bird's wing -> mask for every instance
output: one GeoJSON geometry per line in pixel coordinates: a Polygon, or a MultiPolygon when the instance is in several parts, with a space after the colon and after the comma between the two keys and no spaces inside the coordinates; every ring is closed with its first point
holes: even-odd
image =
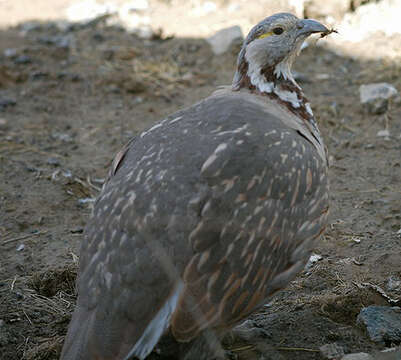
{"type": "Polygon", "coordinates": [[[201,211],[201,219],[188,238],[195,253],[183,272],[184,289],[172,319],[171,329],[175,337],[182,341],[189,341],[206,327],[226,328],[231,326],[248,315],[276,291],[288,284],[303,267],[309,256],[313,241],[323,232],[327,217],[328,208],[326,160],[307,136],[301,136],[296,125],[290,127],[282,120],[255,105],[251,107],[243,99],[237,98],[238,114],[233,113],[228,121],[241,123],[241,116],[248,127],[227,137],[223,128],[220,132],[222,141],[202,165],[201,176],[212,190],[201,211]]]}

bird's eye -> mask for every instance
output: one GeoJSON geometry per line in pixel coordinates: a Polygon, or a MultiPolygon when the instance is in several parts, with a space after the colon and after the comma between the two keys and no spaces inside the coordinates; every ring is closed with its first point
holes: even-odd
{"type": "Polygon", "coordinates": [[[277,27],[273,29],[273,33],[277,35],[279,35],[283,33],[284,31],[285,30],[281,27],[277,27]]]}

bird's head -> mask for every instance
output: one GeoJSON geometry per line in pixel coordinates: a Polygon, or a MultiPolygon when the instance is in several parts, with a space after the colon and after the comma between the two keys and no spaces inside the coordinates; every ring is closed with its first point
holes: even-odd
{"type": "Polygon", "coordinates": [[[298,54],[305,39],[312,34],[317,33],[327,34],[331,31],[320,23],[314,20],[306,19],[299,19],[294,15],[287,13],[280,13],[271,16],[265,19],[252,28],[244,42],[237,61],[237,70],[233,80],[233,89],[237,90],[242,87],[253,87],[262,92],[272,92],[274,84],[277,79],[289,80],[296,85],[291,74],[291,67],[295,58],[298,54]]]}

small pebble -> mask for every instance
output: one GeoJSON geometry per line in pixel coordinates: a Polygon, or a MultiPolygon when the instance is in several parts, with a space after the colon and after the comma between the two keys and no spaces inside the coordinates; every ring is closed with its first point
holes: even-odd
{"type": "Polygon", "coordinates": [[[60,165],[60,161],[59,159],[54,157],[51,157],[47,159],[47,164],[55,166],[59,166],[60,165]]]}
{"type": "Polygon", "coordinates": [[[18,252],[23,251],[25,247],[24,244],[21,244],[17,247],[16,251],[18,252]]]}
{"type": "Polygon", "coordinates": [[[20,55],[14,59],[14,63],[17,64],[28,64],[32,63],[32,60],[30,56],[26,55],[20,55]]]}

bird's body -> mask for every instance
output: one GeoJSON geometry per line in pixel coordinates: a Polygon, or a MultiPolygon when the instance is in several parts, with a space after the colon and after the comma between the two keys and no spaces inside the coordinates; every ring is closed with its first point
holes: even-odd
{"type": "MultiPolygon", "coordinates": [[[[145,358],[157,344],[162,336],[168,332],[177,342],[188,343],[200,336],[210,328],[219,336],[238,323],[261,305],[276,291],[286,286],[305,265],[314,242],[323,232],[327,220],[328,206],[327,160],[324,146],[309,106],[293,79],[279,78],[263,90],[249,72],[249,65],[244,67],[239,66],[232,87],[221,89],[195,105],[171,115],[130,142],[115,158],[109,179],[96,202],[93,214],[87,226],[81,252],[77,305],[62,354],[62,360],[145,358]]],[[[201,355],[188,356],[184,359],[202,359],[201,355]]]]}

